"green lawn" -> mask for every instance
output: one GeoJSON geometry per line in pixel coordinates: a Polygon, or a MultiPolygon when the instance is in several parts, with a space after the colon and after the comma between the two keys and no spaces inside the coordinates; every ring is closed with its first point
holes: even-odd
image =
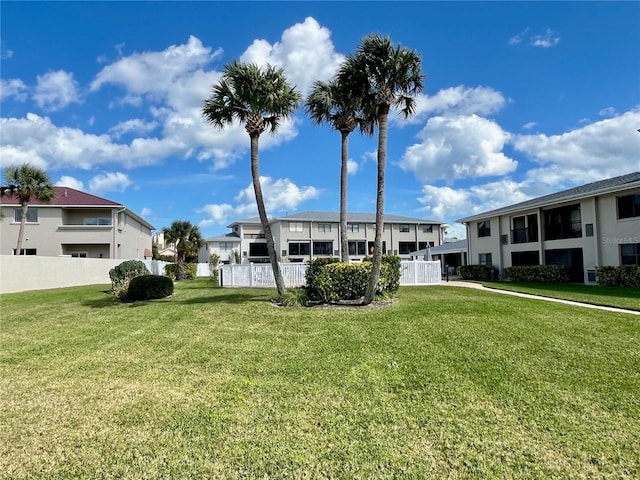
{"type": "Polygon", "coordinates": [[[515,283],[481,282],[485,287],[513,291],[573,301],[640,311],[640,289],[628,287],[612,287],[591,285],[575,284],[555,284],[533,283],[515,283]]]}
{"type": "Polygon", "coordinates": [[[395,305],[370,309],[280,308],[268,303],[275,290],[215,289],[203,279],[178,284],[173,298],[146,303],[118,304],[99,286],[1,295],[0,404],[0,478],[259,479],[303,478],[314,479],[572,478],[639,478],[640,466],[640,320],[634,315],[605,312],[455,287],[402,287],[395,305]]]}

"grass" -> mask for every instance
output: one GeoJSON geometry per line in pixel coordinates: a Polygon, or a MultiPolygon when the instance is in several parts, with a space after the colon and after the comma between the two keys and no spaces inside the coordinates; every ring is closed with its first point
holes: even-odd
{"type": "Polygon", "coordinates": [[[638,478],[640,472],[640,325],[637,317],[453,287],[402,287],[393,306],[363,309],[279,308],[269,304],[274,290],[214,289],[203,279],[178,283],[174,297],[146,303],[122,304],[113,301],[101,286],[1,295],[0,404],[0,478],[260,479],[269,478],[400,479],[453,478],[638,478]]]}
{"type": "Polygon", "coordinates": [[[515,283],[481,282],[485,287],[519,292],[592,304],[626,309],[640,311],[640,289],[629,287],[613,287],[578,284],[515,283]]]}

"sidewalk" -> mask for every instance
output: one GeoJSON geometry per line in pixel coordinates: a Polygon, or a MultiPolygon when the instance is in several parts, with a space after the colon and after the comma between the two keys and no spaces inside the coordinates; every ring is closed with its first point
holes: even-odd
{"type": "Polygon", "coordinates": [[[488,288],[478,283],[462,281],[460,280],[450,280],[449,282],[443,281],[440,285],[447,286],[462,287],[473,288],[490,292],[527,298],[565,304],[575,306],[596,309],[618,313],[625,313],[640,316],[640,311],[604,306],[596,305],[573,301],[554,298],[535,295],[511,291],[488,288]]]}

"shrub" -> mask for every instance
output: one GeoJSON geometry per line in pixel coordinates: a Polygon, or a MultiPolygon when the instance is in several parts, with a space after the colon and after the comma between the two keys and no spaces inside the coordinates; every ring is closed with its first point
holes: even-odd
{"type": "Polygon", "coordinates": [[[596,272],[596,277],[598,285],[605,286],[615,286],[636,287],[640,287],[640,266],[632,265],[623,265],[618,267],[610,266],[597,267],[596,272]]]}
{"type": "MultiPolygon", "coordinates": [[[[183,279],[192,279],[196,278],[197,274],[197,264],[193,263],[183,263],[184,273],[183,279]]],[[[178,277],[178,273],[180,265],[176,263],[172,263],[165,266],[165,274],[170,277],[174,280],[178,277]]]]}
{"type": "Polygon", "coordinates": [[[295,288],[291,288],[286,290],[284,294],[276,299],[275,298],[275,302],[282,306],[294,307],[299,306],[308,306],[308,298],[307,291],[306,287],[297,287],[295,288]]]}
{"type": "Polygon", "coordinates": [[[339,258],[317,258],[309,261],[305,275],[308,297],[315,300],[321,299],[320,292],[315,290],[316,278],[321,272],[323,267],[330,264],[339,262],[339,258]]]}
{"type": "Polygon", "coordinates": [[[109,274],[112,286],[112,293],[119,298],[121,298],[126,295],[131,280],[137,277],[150,274],[145,263],[139,260],[129,260],[123,262],[110,270],[109,274]]]}
{"type": "Polygon", "coordinates": [[[498,278],[497,269],[495,269],[490,265],[464,265],[460,267],[460,273],[461,277],[465,280],[490,281],[498,278]]]}
{"type": "Polygon", "coordinates": [[[518,282],[547,283],[566,283],[570,281],[570,275],[567,267],[560,265],[535,265],[533,266],[517,266],[509,267],[505,269],[507,276],[511,281],[518,282]]]}
{"type": "Polygon", "coordinates": [[[620,285],[627,287],[640,287],[640,265],[623,265],[618,267],[620,274],[620,285]]]}
{"type": "Polygon", "coordinates": [[[157,275],[146,275],[133,278],[130,283],[128,291],[121,301],[130,302],[154,299],[164,298],[173,294],[174,290],[174,286],[173,282],[169,277],[157,275]]]}
{"type": "MultiPolygon", "coordinates": [[[[371,260],[356,264],[337,262],[333,259],[320,259],[315,261],[314,266],[310,265],[307,271],[307,290],[310,298],[324,302],[333,302],[359,299],[365,295],[372,268],[371,260]]],[[[391,297],[398,290],[400,282],[400,258],[396,256],[384,255],[382,259],[381,270],[376,292],[376,298],[391,297]]]]}

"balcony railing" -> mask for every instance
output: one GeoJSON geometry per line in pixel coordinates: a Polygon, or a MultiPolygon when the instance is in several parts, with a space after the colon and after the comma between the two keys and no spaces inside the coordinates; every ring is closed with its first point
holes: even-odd
{"type": "Polygon", "coordinates": [[[513,244],[534,242],[538,242],[538,233],[537,229],[525,228],[511,229],[511,243],[513,244]]]}
{"type": "Polygon", "coordinates": [[[582,237],[582,228],[581,221],[575,221],[559,224],[545,224],[544,231],[545,240],[554,240],[561,239],[578,238],[582,237]]]}

